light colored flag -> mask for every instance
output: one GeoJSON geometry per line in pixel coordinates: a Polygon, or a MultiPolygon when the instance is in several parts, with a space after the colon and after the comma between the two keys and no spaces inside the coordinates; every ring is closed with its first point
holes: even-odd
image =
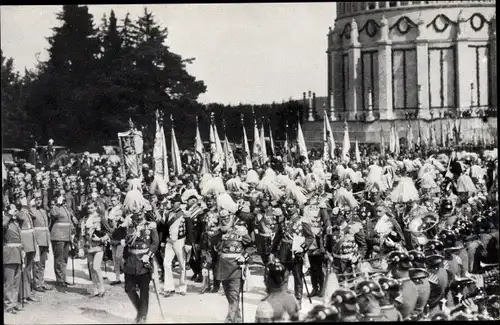
{"type": "Polygon", "coordinates": [[[272,154],[274,157],[275,153],[274,143],[273,139],[271,126],[269,126],[269,131],[270,145],[272,154]]]}
{"type": "Polygon", "coordinates": [[[153,157],[154,175],[155,177],[159,176],[163,178],[167,182],[169,181],[168,156],[165,136],[163,127],[159,121],[159,113],[157,110],[156,117],[156,128],[154,145],[153,150],[153,157]]]}
{"type": "Polygon", "coordinates": [[[218,162],[220,163],[221,167],[224,166],[225,160],[224,150],[218,134],[218,131],[215,123],[214,122],[214,127],[215,141],[218,158],[218,162]]]}
{"type": "Polygon", "coordinates": [[[323,136],[324,146],[323,159],[326,160],[330,160],[334,158],[335,143],[331,127],[326,111],[324,113],[324,132],[323,136]]]}
{"type": "Polygon", "coordinates": [[[219,158],[216,144],[215,131],[213,123],[211,123],[210,128],[209,139],[210,143],[211,161],[213,163],[217,163],[219,160],[219,158]]]}
{"type": "Polygon", "coordinates": [[[254,119],[254,132],[253,151],[253,160],[258,160],[256,161],[260,162],[262,153],[261,142],[257,125],[254,119]]]}
{"type": "Polygon", "coordinates": [[[231,146],[227,138],[227,136],[225,136],[224,145],[225,159],[226,165],[226,169],[229,170],[236,171],[237,165],[236,167],[236,163],[231,146]]]}
{"type": "Polygon", "coordinates": [[[183,174],[182,162],[181,161],[180,153],[177,142],[175,134],[174,127],[172,126],[171,144],[171,148],[174,174],[175,173],[178,177],[179,176],[183,174]]]}
{"type": "Polygon", "coordinates": [[[383,130],[381,127],[380,134],[380,151],[382,156],[386,155],[385,154],[385,140],[383,132],[383,130]]]}
{"type": "Polygon", "coordinates": [[[431,137],[431,146],[434,148],[438,147],[437,146],[436,129],[435,131],[434,125],[431,125],[430,133],[431,137]]]}
{"type": "Polygon", "coordinates": [[[245,128],[243,123],[242,127],[243,129],[243,144],[245,155],[245,164],[248,169],[249,169],[253,168],[251,160],[251,154],[249,148],[248,141],[245,128]]]}
{"type": "Polygon", "coordinates": [[[395,138],[395,134],[394,125],[391,125],[390,133],[389,144],[389,149],[391,153],[395,153],[396,149],[395,138]]]}
{"type": "Polygon", "coordinates": [[[399,133],[397,128],[395,126],[394,129],[394,134],[395,140],[394,138],[395,144],[395,151],[396,155],[399,155],[400,153],[400,148],[399,133]]]}
{"type": "Polygon", "coordinates": [[[408,121],[408,136],[407,134],[408,149],[411,151],[415,150],[414,149],[413,131],[410,123],[408,121]]]}
{"type": "Polygon", "coordinates": [[[297,138],[299,153],[300,156],[304,156],[305,158],[305,163],[309,163],[308,155],[305,141],[301,127],[301,124],[299,123],[298,122],[297,138]]]}
{"type": "Polygon", "coordinates": [[[342,160],[345,161],[349,159],[350,143],[347,120],[346,122],[345,120],[344,131],[343,145],[342,152],[342,160]]]}
{"type": "Polygon", "coordinates": [[[445,148],[447,145],[446,140],[446,136],[445,123],[444,125],[441,119],[440,123],[441,129],[441,143],[443,148],[445,148]]]}
{"type": "Polygon", "coordinates": [[[356,163],[361,163],[361,158],[358,142],[357,138],[355,141],[355,155],[356,163]]]}
{"type": "Polygon", "coordinates": [[[196,119],[196,128],[195,147],[195,152],[201,155],[202,159],[203,159],[204,150],[202,141],[201,136],[199,130],[198,123],[198,119],[196,119]]]}
{"type": "Polygon", "coordinates": [[[260,136],[262,157],[262,163],[263,163],[267,162],[268,158],[266,144],[265,136],[264,131],[264,123],[262,123],[260,132],[260,136]]]}

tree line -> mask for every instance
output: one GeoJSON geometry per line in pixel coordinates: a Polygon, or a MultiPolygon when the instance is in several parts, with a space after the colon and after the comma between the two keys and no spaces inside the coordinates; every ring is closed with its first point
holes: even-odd
{"type": "Polygon", "coordinates": [[[97,27],[86,5],[63,5],[62,11],[56,14],[61,26],[52,27],[53,33],[48,39],[48,59],[37,63],[34,69],[25,71],[23,76],[13,68],[14,59],[1,56],[2,120],[2,147],[31,148],[34,143],[45,144],[50,137],[59,144],[76,150],[99,150],[99,146],[117,143],[117,132],[127,131],[129,117],[145,134],[145,139],[153,139],[156,109],[164,113],[164,128],[169,138],[171,127],[170,115],[172,115],[179,144],[183,148],[193,145],[197,116],[202,138],[208,140],[210,113],[214,112],[219,132],[225,131],[230,141],[241,142],[242,133],[240,116],[244,114],[245,124],[249,141],[253,136],[253,109],[257,121],[266,123],[266,136],[269,124],[276,139],[285,139],[285,120],[289,126],[289,136],[294,136],[299,112],[302,106],[301,102],[291,101],[266,105],[225,105],[214,103],[205,105],[198,102],[199,95],[206,92],[207,88],[204,82],[189,74],[185,68],[196,59],[184,58],[171,50],[166,44],[169,30],[155,21],[154,13],[145,8],[143,14],[134,21],[127,15],[119,20],[112,9],[108,15],[104,15],[97,27]]]}

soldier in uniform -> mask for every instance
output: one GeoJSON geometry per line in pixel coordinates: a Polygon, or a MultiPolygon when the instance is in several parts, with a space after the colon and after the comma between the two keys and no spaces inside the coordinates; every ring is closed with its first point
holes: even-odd
{"type": "Polygon", "coordinates": [[[272,247],[273,257],[277,257],[286,269],[285,278],[285,282],[288,283],[289,273],[292,273],[294,280],[294,287],[295,297],[301,309],[303,286],[302,270],[303,266],[303,256],[307,253],[307,249],[312,243],[314,239],[310,224],[305,221],[300,215],[298,207],[294,204],[293,200],[286,201],[286,211],[284,216],[280,208],[276,209],[276,214],[279,219],[279,223],[277,233],[273,241],[272,247]]]}
{"type": "Polygon", "coordinates": [[[337,308],[333,306],[315,305],[309,312],[305,317],[304,322],[325,322],[329,323],[336,322],[340,322],[340,316],[339,312],[337,308]]]}
{"type": "Polygon", "coordinates": [[[54,267],[57,286],[66,287],[71,285],[66,279],[66,269],[71,247],[71,234],[77,221],[73,214],[65,207],[65,201],[63,196],[59,196],[57,199],[56,204],[51,210],[48,217],[51,219],[51,230],[50,235],[52,243],[52,247],[54,256],[54,267]]]}
{"type": "Polygon", "coordinates": [[[43,207],[43,202],[42,195],[39,191],[34,193],[35,206],[30,209],[30,215],[33,221],[33,225],[35,230],[35,235],[39,250],[39,261],[35,261],[33,266],[34,284],[34,290],[36,291],[43,292],[51,289],[45,282],[44,278],[46,263],[48,256],[50,243],[51,241],[49,227],[49,218],[47,213],[43,207]]]}
{"type": "Polygon", "coordinates": [[[292,294],[289,293],[286,289],[286,285],[288,274],[285,266],[278,261],[272,259],[266,266],[266,271],[267,276],[265,285],[268,294],[257,307],[255,322],[258,323],[270,323],[288,321],[296,322],[299,318],[299,304],[292,294]]]}
{"type": "Polygon", "coordinates": [[[409,271],[411,266],[410,262],[410,258],[408,254],[402,251],[394,251],[389,254],[388,259],[388,269],[391,273],[391,275],[401,283],[402,303],[398,308],[402,315],[403,319],[407,319],[413,311],[416,305],[418,297],[418,291],[416,286],[410,278],[409,271]]]}
{"type": "Polygon", "coordinates": [[[330,303],[339,310],[341,322],[356,322],[360,321],[359,308],[357,301],[357,296],[355,292],[351,290],[342,288],[337,290],[332,294],[330,303]]]}
{"type": "Polygon", "coordinates": [[[412,317],[416,319],[420,319],[423,315],[424,309],[427,304],[429,298],[430,292],[429,273],[427,272],[425,262],[426,258],[424,253],[420,250],[413,250],[408,252],[413,268],[410,269],[410,277],[417,287],[418,293],[418,297],[416,305],[412,317]]]}
{"type": "Polygon", "coordinates": [[[25,256],[23,249],[21,230],[18,217],[19,212],[14,204],[9,204],[3,216],[3,254],[4,276],[4,301],[5,311],[12,314],[16,314],[16,312],[21,310],[21,308],[18,304],[18,297],[21,290],[21,285],[22,267],[25,256]]]}
{"type": "Polygon", "coordinates": [[[200,244],[200,257],[202,265],[202,275],[203,279],[201,293],[205,293],[207,291],[218,292],[220,287],[220,282],[214,279],[214,268],[217,263],[217,255],[214,249],[214,243],[213,245],[214,236],[218,228],[218,214],[216,210],[217,208],[213,198],[208,198],[206,203],[208,210],[204,214],[200,215],[199,225],[200,229],[199,231],[201,235],[200,244]]]}
{"type": "MultiPolygon", "coordinates": [[[[31,287],[32,279],[33,263],[38,250],[33,223],[28,206],[27,198],[24,192],[22,190],[18,195],[16,200],[17,208],[19,212],[19,220],[21,228],[21,237],[25,254],[23,274],[22,274],[24,281],[24,291],[22,298],[25,302],[30,301],[39,301],[34,296],[34,292],[31,287]]],[[[21,293],[18,298],[21,299],[21,293]]]]}
{"type": "Polygon", "coordinates": [[[149,302],[149,284],[152,278],[153,258],[159,245],[159,241],[156,223],[146,221],[144,213],[141,206],[134,208],[125,207],[125,212],[132,221],[132,225],[128,229],[126,238],[122,242],[124,249],[123,255],[124,261],[125,285],[125,291],[133,304],[137,311],[136,323],[144,323],[147,317],[149,302]],[[137,286],[139,289],[139,296],[136,291],[137,286]]]}
{"type": "Polygon", "coordinates": [[[398,309],[402,303],[401,286],[398,280],[391,278],[386,277],[382,277],[378,279],[379,285],[384,292],[384,296],[379,299],[380,308],[382,313],[387,321],[399,322],[403,320],[402,316],[398,309]]]}
{"type": "Polygon", "coordinates": [[[445,269],[443,264],[444,260],[443,256],[435,252],[437,254],[433,254],[426,257],[426,262],[428,273],[429,271],[430,295],[428,301],[429,309],[429,313],[433,314],[441,310],[440,305],[441,301],[446,295],[446,291],[448,287],[448,275],[445,269]]]}
{"type": "Polygon", "coordinates": [[[226,322],[236,323],[241,321],[241,314],[239,305],[240,293],[243,289],[241,281],[242,276],[243,266],[248,260],[252,242],[250,237],[246,231],[242,232],[240,228],[234,226],[236,216],[230,213],[226,210],[220,210],[220,227],[214,236],[213,241],[218,254],[217,263],[215,270],[215,279],[221,281],[229,306],[226,322]]]}
{"type": "Polygon", "coordinates": [[[274,210],[270,204],[269,198],[264,198],[261,202],[261,213],[257,214],[256,223],[255,234],[256,232],[255,239],[256,243],[258,252],[261,257],[263,264],[266,265],[269,261],[269,257],[271,253],[271,249],[272,241],[277,230],[278,223],[277,218],[273,213],[274,210]]]}
{"type": "Polygon", "coordinates": [[[321,296],[323,291],[325,275],[323,269],[323,265],[325,258],[325,247],[324,238],[330,226],[330,219],[327,213],[320,206],[319,196],[315,195],[304,208],[304,222],[311,224],[311,230],[314,236],[314,239],[308,250],[308,257],[310,265],[310,275],[313,289],[310,294],[311,297],[317,296],[321,296]]]}

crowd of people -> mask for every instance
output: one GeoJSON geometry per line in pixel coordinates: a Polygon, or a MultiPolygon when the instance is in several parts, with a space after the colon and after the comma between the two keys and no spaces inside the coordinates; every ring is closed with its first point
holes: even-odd
{"type": "Polygon", "coordinates": [[[304,157],[291,162],[279,154],[262,163],[255,161],[251,170],[239,162],[237,170],[218,169],[201,174],[196,155],[185,161],[184,175],[170,175],[168,182],[156,174],[151,161],[143,165],[140,179],[125,179],[121,164],[107,159],[91,159],[87,152],[81,160],[74,159],[61,166],[37,166],[27,163],[8,164],[3,178],[4,280],[4,309],[14,315],[37,299],[35,293],[53,290],[43,280],[50,245],[54,256],[54,269],[58,290],[71,285],[66,272],[69,257],[87,259],[94,297],[103,297],[106,291],[102,271],[103,260],[112,260],[115,278],[110,285],[121,285],[121,273],[125,274],[125,290],[137,311],[137,323],[145,322],[148,310],[149,284],[153,279],[161,296],[186,295],[188,281],[202,283],[199,295],[223,291],[229,304],[226,322],[242,322],[240,299],[245,290],[245,280],[252,276],[248,264],[262,263],[267,296],[256,309],[255,322],[302,321],[342,321],[471,320],[498,319],[500,310],[498,283],[498,170],[497,150],[459,151],[451,153],[383,155],[376,151],[365,152],[360,162],[342,159],[327,161],[304,157]],[[322,297],[322,303],[301,314],[303,299],[322,297]],[[293,293],[287,291],[290,274],[294,283],[293,293]],[[188,267],[194,272],[191,279],[185,278],[188,267]],[[180,276],[175,280],[173,270],[179,266],[180,276]],[[310,277],[312,288],[308,287],[305,277],[310,277]]]}

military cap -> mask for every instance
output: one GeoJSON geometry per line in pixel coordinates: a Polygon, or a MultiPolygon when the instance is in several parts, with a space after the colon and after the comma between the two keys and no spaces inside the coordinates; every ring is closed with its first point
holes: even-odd
{"type": "Polygon", "coordinates": [[[283,213],[281,209],[279,208],[274,208],[273,210],[273,214],[274,216],[278,216],[278,217],[283,215],[283,213]]]}
{"type": "Polygon", "coordinates": [[[412,250],[408,252],[411,262],[414,267],[424,267],[425,265],[425,255],[422,251],[418,250],[412,250]]]}
{"type": "Polygon", "coordinates": [[[395,279],[386,277],[382,277],[378,279],[378,283],[380,284],[381,289],[385,291],[385,292],[389,292],[395,294],[399,292],[401,288],[401,284],[395,279]]]}
{"type": "Polygon", "coordinates": [[[388,264],[397,265],[398,268],[403,269],[409,269],[411,266],[410,260],[410,256],[406,252],[400,251],[392,251],[388,256],[387,260],[388,264]]]}
{"type": "Polygon", "coordinates": [[[42,197],[42,193],[40,191],[36,191],[33,193],[33,197],[36,198],[40,198],[42,197]]]}
{"type": "Polygon", "coordinates": [[[285,283],[286,279],[285,274],[286,276],[286,269],[278,260],[274,260],[269,262],[266,266],[266,270],[265,271],[267,275],[268,280],[272,280],[272,285],[280,286],[285,283]]]}
{"type": "Polygon", "coordinates": [[[434,254],[438,252],[442,252],[443,248],[444,250],[444,246],[443,244],[440,240],[434,239],[432,239],[427,242],[424,247],[427,255],[427,253],[429,253],[428,255],[434,254]]]}
{"type": "Polygon", "coordinates": [[[433,268],[439,267],[439,266],[442,262],[443,264],[444,258],[442,255],[434,254],[433,255],[427,256],[426,259],[426,263],[428,267],[433,268]]]}
{"type": "Polygon", "coordinates": [[[363,280],[356,285],[355,290],[356,294],[358,297],[363,295],[372,294],[377,298],[382,298],[384,295],[380,286],[378,283],[372,280],[363,280]]]}
{"type": "Polygon", "coordinates": [[[440,232],[438,236],[443,244],[444,248],[447,248],[454,247],[456,243],[457,238],[456,234],[453,230],[445,229],[440,232]]]}
{"type": "Polygon", "coordinates": [[[340,317],[338,309],[334,306],[316,305],[308,312],[305,318],[304,322],[336,322],[340,321],[340,317]]]}
{"type": "Polygon", "coordinates": [[[472,279],[467,277],[463,278],[456,278],[455,277],[450,285],[450,290],[455,293],[461,292],[463,288],[465,288],[467,285],[475,283],[476,282],[472,279]]]}
{"type": "Polygon", "coordinates": [[[225,217],[229,216],[229,212],[226,210],[222,210],[221,209],[220,214],[221,217],[225,217]]]}
{"type": "Polygon", "coordinates": [[[337,289],[332,295],[330,300],[333,305],[338,308],[343,308],[347,310],[353,311],[357,309],[357,296],[355,292],[351,290],[347,289],[337,289]]]}
{"type": "Polygon", "coordinates": [[[409,275],[411,280],[415,282],[418,282],[424,279],[429,277],[429,273],[426,269],[422,268],[411,268],[409,271],[409,275]]]}
{"type": "Polygon", "coordinates": [[[443,312],[439,312],[432,316],[431,321],[446,321],[448,320],[448,316],[443,312]]]}

